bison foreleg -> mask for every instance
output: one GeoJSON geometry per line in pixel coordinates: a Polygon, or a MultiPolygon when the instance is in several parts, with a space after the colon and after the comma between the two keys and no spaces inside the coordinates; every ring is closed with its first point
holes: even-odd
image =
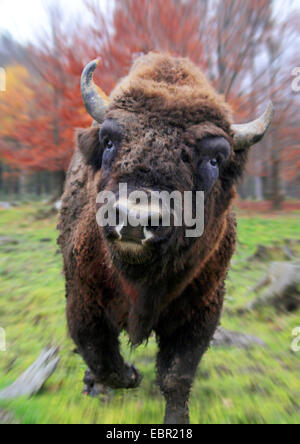
{"type": "MultiPolygon", "coordinates": [[[[217,324],[218,316],[208,316],[209,322],[203,317],[201,311],[194,317],[171,333],[173,334],[168,334],[168,329],[164,328],[157,331],[157,337],[159,345],[159,351],[157,359],[158,382],[166,401],[165,424],[189,424],[189,409],[188,405],[190,392],[194,379],[197,368],[201,358],[207,349],[217,324]]],[[[167,325],[167,319],[163,324],[167,325]]]]}
{"type": "Polygon", "coordinates": [[[101,313],[98,307],[92,307],[88,312],[83,309],[81,311],[75,310],[72,302],[72,298],[68,297],[67,309],[69,330],[72,338],[76,344],[79,352],[90,369],[89,378],[90,385],[101,384],[113,388],[134,388],[138,386],[141,380],[140,372],[133,366],[126,363],[120,353],[119,340],[118,341],[119,331],[107,317],[104,312],[101,313]]]}
{"type": "Polygon", "coordinates": [[[189,411],[188,404],[190,391],[194,378],[196,370],[202,354],[200,345],[192,345],[187,332],[179,332],[169,337],[159,337],[159,345],[160,349],[158,354],[157,361],[158,381],[162,392],[166,401],[165,424],[189,424],[189,411]]]}

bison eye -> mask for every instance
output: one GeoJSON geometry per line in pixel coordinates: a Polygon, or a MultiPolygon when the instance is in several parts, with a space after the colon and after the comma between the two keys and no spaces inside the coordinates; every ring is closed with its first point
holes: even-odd
{"type": "Polygon", "coordinates": [[[219,165],[219,160],[216,158],[212,159],[210,162],[211,166],[216,167],[219,165]]]}
{"type": "Polygon", "coordinates": [[[108,150],[110,150],[114,148],[114,143],[108,138],[107,137],[104,141],[104,148],[108,150]]]}
{"type": "Polygon", "coordinates": [[[114,142],[108,137],[103,138],[103,147],[104,149],[102,157],[102,167],[105,169],[110,169],[113,161],[116,154],[116,146],[114,142]]]}
{"type": "Polygon", "coordinates": [[[119,147],[120,147],[122,139],[122,130],[119,124],[115,120],[111,119],[106,119],[103,123],[99,131],[99,138],[100,146],[102,157],[102,163],[101,165],[103,169],[111,170],[111,168],[119,147]]]}

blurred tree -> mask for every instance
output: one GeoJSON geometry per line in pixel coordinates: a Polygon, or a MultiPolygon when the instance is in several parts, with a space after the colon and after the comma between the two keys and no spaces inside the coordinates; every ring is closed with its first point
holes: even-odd
{"type": "Polygon", "coordinates": [[[74,149],[74,128],[89,125],[91,121],[84,109],[81,98],[79,84],[79,76],[82,69],[82,62],[78,62],[74,56],[75,48],[71,51],[70,36],[71,29],[64,25],[61,9],[56,5],[48,10],[50,29],[50,34],[41,36],[37,45],[29,47],[28,54],[33,74],[19,81],[18,87],[9,89],[5,95],[5,102],[16,103],[15,109],[23,110],[22,115],[16,115],[10,107],[6,114],[10,116],[11,128],[6,128],[6,134],[1,131],[2,149],[2,157],[19,169],[31,171],[41,171],[45,170],[55,172],[57,184],[58,194],[62,192],[64,176],[74,149]],[[15,95],[25,102],[26,107],[18,107],[15,95]],[[14,143],[7,143],[9,136],[13,139],[14,143]],[[29,101],[25,91],[31,92],[29,101]]]}
{"type": "Polygon", "coordinates": [[[25,97],[23,108],[15,105],[13,92],[10,100],[6,94],[5,112],[13,119],[4,118],[0,135],[2,157],[13,167],[23,171],[51,171],[61,192],[64,175],[74,148],[74,128],[90,125],[91,120],[83,108],[79,85],[79,78],[85,64],[101,54],[100,68],[96,72],[96,80],[106,93],[110,92],[120,78],[126,75],[134,59],[139,55],[153,50],[166,51],[178,56],[187,56],[202,68],[217,89],[223,93],[232,106],[238,122],[255,118],[271,97],[276,106],[276,115],[272,129],[265,141],[252,150],[248,170],[250,175],[243,185],[243,196],[254,195],[258,200],[271,195],[275,207],[280,205],[283,187],[288,180],[296,184],[299,179],[299,124],[297,120],[300,96],[292,92],[291,85],[292,81],[291,72],[295,65],[297,44],[300,34],[299,17],[282,14],[277,1],[265,0],[115,0],[113,7],[105,13],[99,0],[84,0],[89,16],[87,25],[77,20],[70,21],[56,1],[48,9],[49,31],[37,37],[34,45],[24,48],[14,43],[8,35],[5,40],[12,51],[2,51],[0,38],[0,54],[9,61],[17,60],[27,68],[27,75],[19,82],[23,89],[16,88],[17,101],[25,97]],[[275,16],[275,9],[280,15],[275,16]]]}
{"type": "Polygon", "coordinates": [[[94,0],[85,0],[86,4],[93,17],[92,33],[90,41],[91,45],[94,49],[94,55],[101,54],[102,58],[102,67],[97,71],[101,73],[100,84],[108,94],[120,78],[127,74],[134,58],[153,50],[158,51],[166,51],[174,55],[188,57],[206,70],[207,66],[206,54],[203,45],[199,36],[204,28],[206,9],[206,2],[170,0],[115,0],[115,7],[111,20],[104,16],[98,1],[94,0]]]}
{"type": "MultiPolygon", "coordinates": [[[[218,90],[225,95],[226,100],[230,102],[239,120],[252,119],[256,118],[261,101],[266,99],[257,93],[255,84],[258,74],[256,64],[256,56],[261,53],[264,41],[264,37],[269,27],[268,19],[272,9],[272,3],[268,0],[226,0],[214,2],[209,25],[210,32],[208,42],[209,52],[213,54],[210,66],[210,76],[218,90]]],[[[253,174],[255,196],[258,201],[263,199],[262,167],[261,156],[257,149],[250,154],[250,163],[253,174]]]]}
{"type": "Polygon", "coordinates": [[[25,85],[29,78],[29,74],[26,68],[20,65],[11,65],[6,70],[6,92],[0,95],[0,157],[9,165],[13,167],[19,166],[23,170],[20,175],[15,171],[3,171],[3,175],[11,181],[16,180],[21,177],[20,182],[24,183],[24,179],[27,173],[26,168],[21,164],[18,165],[18,153],[22,149],[23,145],[19,138],[18,132],[19,128],[26,120],[30,112],[29,104],[33,96],[32,91],[25,85]],[[16,122],[18,126],[16,128],[16,122]]]}
{"type": "Polygon", "coordinates": [[[26,87],[26,84],[29,78],[29,74],[25,66],[17,65],[12,65],[6,68],[6,91],[0,95],[0,127],[1,137],[7,140],[12,139],[15,131],[15,122],[22,122],[26,119],[29,112],[29,104],[33,94],[30,88],[26,87]]]}
{"type": "Polygon", "coordinates": [[[282,202],[285,196],[284,183],[284,179],[289,180],[294,177],[299,171],[300,147],[299,148],[300,133],[297,114],[300,105],[299,100],[292,90],[292,80],[291,75],[294,64],[295,56],[294,49],[287,51],[286,48],[294,48],[293,43],[299,38],[299,34],[300,28],[297,29],[291,26],[292,22],[290,15],[288,18],[277,24],[271,16],[269,19],[270,26],[269,31],[266,35],[265,45],[268,57],[268,64],[267,77],[265,81],[266,89],[276,108],[276,113],[273,127],[268,139],[269,145],[268,156],[270,193],[274,210],[282,209],[282,202]]]}

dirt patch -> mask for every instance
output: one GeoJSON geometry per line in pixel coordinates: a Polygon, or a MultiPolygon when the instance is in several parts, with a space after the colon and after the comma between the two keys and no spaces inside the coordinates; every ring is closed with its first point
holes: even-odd
{"type": "Polygon", "coordinates": [[[274,212],[272,208],[272,201],[263,201],[259,202],[251,201],[246,201],[238,200],[236,204],[239,209],[253,213],[272,213],[277,214],[296,211],[300,211],[300,201],[290,202],[283,202],[282,205],[282,209],[279,211],[274,212]]]}
{"type": "Polygon", "coordinates": [[[0,246],[13,245],[17,245],[19,242],[15,239],[7,237],[0,236],[0,246]]]}

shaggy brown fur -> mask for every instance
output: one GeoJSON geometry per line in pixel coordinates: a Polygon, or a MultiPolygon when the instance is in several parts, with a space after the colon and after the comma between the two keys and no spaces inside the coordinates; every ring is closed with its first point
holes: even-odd
{"type": "Polygon", "coordinates": [[[109,170],[105,170],[101,162],[104,148],[99,141],[99,126],[80,131],[78,135],[78,146],[68,173],[59,224],[60,234],[59,241],[63,253],[67,292],[67,315],[70,334],[93,374],[91,386],[97,381],[112,387],[136,387],[140,380],[139,371],[124,362],[119,350],[118,336],[122,329],[127,329],[132,344],[140,344],[155,330],[160,349],[157,362],[158,380],[167,402],[165,422],[188,422],[188,397],[199,360],[207,348],[219,322],[224,298],[224,281],[235,246],[236,226],[231,207],[235,193],[235,183],[243,171],[248,152],[234,153],[230,111],[222,97],[216,94],[203,75],[189,60],[152,53],[137,60],[130,73],[113,91],[106,120],[116,122],[116,155],[109,170]],[[202,140],[215,136],[226,139],[231,145],[230,156],[220,169],[218,177],[205,201],[205,231],[203,237],[196,239],[185,238],[183,228],[175,228],[168,242],[138,254],[120,252],[116,246],[108,242],[105,232],[96,223],[96,195],[103,189],[116,191],[119,183],[126,182],[132,189],[179,190],[206,190],[208,179],[200,174],[197,168],[203,156],[202,140]]]}

